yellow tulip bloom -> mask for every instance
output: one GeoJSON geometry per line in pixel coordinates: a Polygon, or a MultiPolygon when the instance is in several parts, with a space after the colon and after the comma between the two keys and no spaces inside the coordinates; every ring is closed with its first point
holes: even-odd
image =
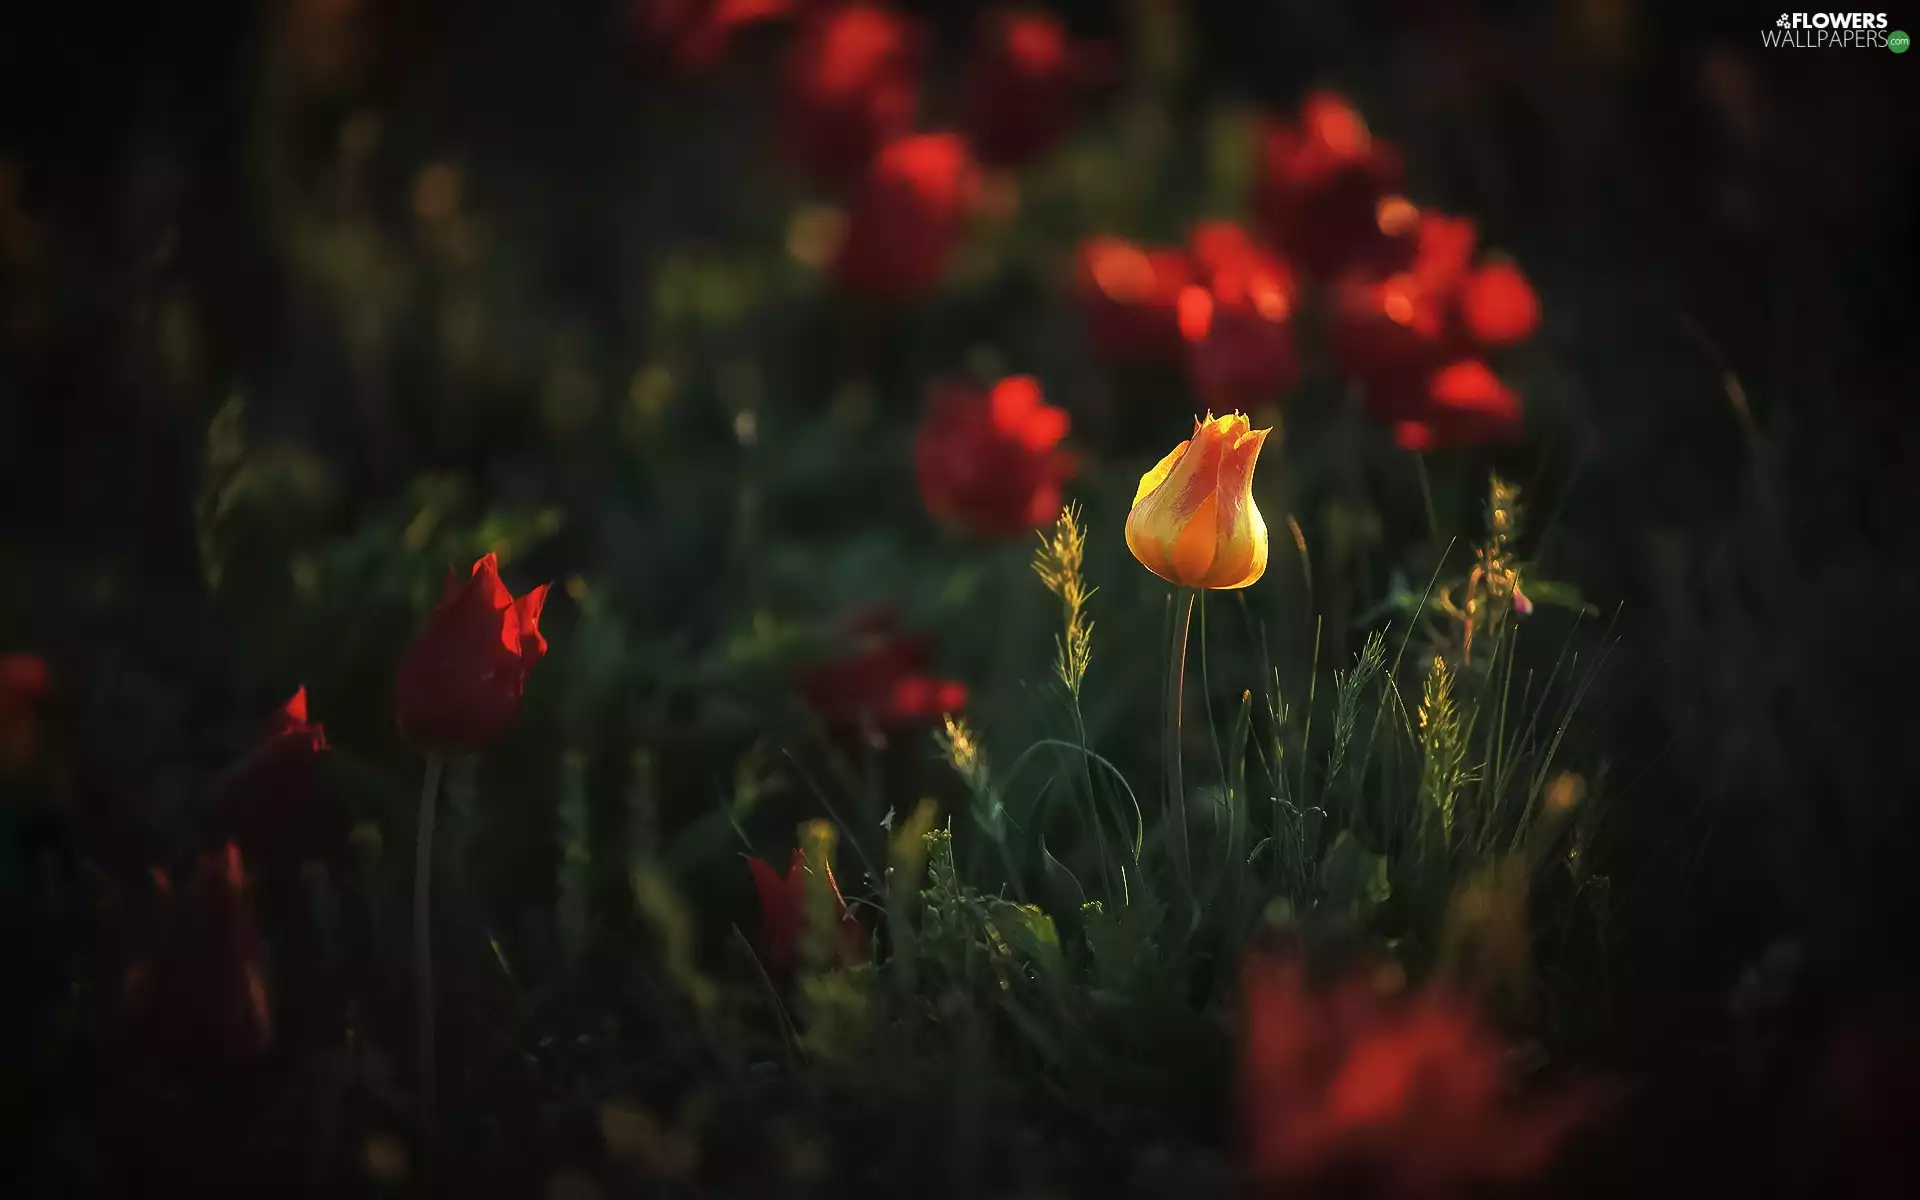
{"type": "Polygon", "coordinates": [[[1235,413],[1196,422],[1195,432],[1142,477],[1126,524],[1126,543],[1137,559],[1153,573],[1181,587],[1236,590],[1253,584],[1265,571],[1269,550],[1268,530],[1250,492],[1258,452],[1272,429],[1252,430],[1247,416],[1235,413]]]}

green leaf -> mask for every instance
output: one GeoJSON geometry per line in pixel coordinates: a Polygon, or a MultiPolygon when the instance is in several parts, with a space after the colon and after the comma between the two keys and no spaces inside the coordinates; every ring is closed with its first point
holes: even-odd
{"type": "Polygon", "coordinates": [[[1087,943],[1093,958],[1096,987],[1112,991],[1124,991],[1159,959],[1152,938],[1162,922],[1159,906],[1149,901],[1137,900],[1111,911],[1095,900],[1084,907],[1087,943]]]}
{"type": "Polygon", "coordinates": [[[1016,953],[1032,961],[1049,973],[1057,973],[1062,964],[1061,948],[1053,919],[1036,905],[1005,904],[999,907],[992,918],[994,926],[1011,949],[1016,953]]]}
{"type": "Polygon", "coordinates": [[[1392,896],[1386,857],[1366,850],[1350,831],[1342,831],[1328,851],[1321,864],[1321,885],[1327,899],[1334,908],[1360,916],[1386,902],[1392,896]]]}
{"type": "Polygon", "coordinates": [[[1597,615],[1598,608],[1584,600],[1576,586],[1572,584],[1527,578],[1523,586],[1524,595],[1537,605],[1546,605],[1574,611],[1587,616],[1597,615]]]}

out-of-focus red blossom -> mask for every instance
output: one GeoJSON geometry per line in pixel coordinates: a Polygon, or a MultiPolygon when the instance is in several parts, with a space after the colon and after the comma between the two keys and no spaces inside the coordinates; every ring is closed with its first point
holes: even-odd
{"type": "Polygon", "coordinates": [[[846,4],[820,8],[806,19],[790,55],[783,112],[785,147],[795,163],[821,182],[838,183],[857,177],[883,145],[907,134],[913,127],[918,101],[922,52],[920,32],[910,21],[883,7],[870,4],[846,4]]]}
{"type": "Polygon", "coordinates": [[[1069,127],[1080,91],[1108,77],[1115,65],[1106,47],[1072,43],[1062,22],[1050,13],[1027,10],[1001,10],[989,13],[982,24],[979,45],[969,67],[966,82],[966,128],[982,161],[993,166],[1023,166],[1050,152],[1069,127]]]}
{"type": "Polygon", "coordinates": [[[1596,1113],[1600,1094],[1588,1088],[1518,1103],[1505,1084],[1506,1049],[1465,1000],[1431,988],[1415,995],[1383,994],[1371,979],[1353,975],[1322,990],[1310,990],[1297,957],[1258,952],[1242,963],[1241,1096],[1249,1176],[1258,1186],[1280,1189],[1361,1173],[1377,1180],[1386,1195],[1450,1196],[1473,1184],[1519,1182],[1543,1172],[1570,1133],[1596,1113]]]}
{"type": "Polygon", "coordinates": [[[527,676],[544,655],[548,646],[537,625],[549,587],[544,584],[515,599],[499,577],[496,555],[489,553],[476,561],[466,579],[451,571],[441,599],[399,664],[394,705],[399,727],[408,740],[429,753],[462,754],[475,753],[507,730],[517,713],[527,676]]]}
{"type": "Polygon", "coordinates": [[[1383,277],[1359,270],[1342,277],[1333,288],[1333,350],[1344,371],[1365,383],[1368,407],[1376,418],[1393,423],[1398,444],[1411,449],[1429,449],[1508,439],[1521,434],[1519,399],[1478,356],[1523,341],[1539,323],[1539,302],[1521,270],[1504,260],[1475,268],[1476,231],[1471,220],[1415,208],[1394,197],[1382,206],[1383,218],[1410,248],[1405,263],[1383,277]]]}
{"type": "Polygon", "coordinates": [[[152,955],[129,966],[122,980],[123,997],[138,1044],[149,1053],[185,1062],[240,1061],[262,1052],[273,1040],[273,1021],[264,968],[264,952],[242,855],[238,846],[230,842],[219,852],[200,855],[187,887],[177,894],[165,870],[154,868],[157,939],[152,955]]]}
{"type": "Polygon", "coordinates": [[[0,769],[17,770],[32,761],[38,741],[38,704],[51,688],[51,673],[44,659],[31,653],[11,653],[0,656],[0,769]]]}
{"type": "Polygon", "coordinates": [[[1428,210],[1412,211],[1409,205],[1403,236],[1409,251],[1404,268],[1382,277],[1363,270],[1344,275],[1334,287],[1334,352],[1347,373],[1366,378],[1380,373],[1435,366],[1466,348],[1456,314],[1460,290],[1470,270],[1477,233],[1471,221],[1428,210]]]}
{"type": "Polygon", "coordinates": [[[1368,392],[1368,407],[1376,418],[1392,424],[1396,443],[1403,449],[1425,451],[1513,440],[1524,431],[1519,396],[1504,384],[1484,362],[1470,359],[1452,363],[1428,374],[1383,377],[1372,382],[1368,392]]]}
{"type": "Polygon", "coordinates": [[[634,10],[641,38],[668,54],[678,66],[692,71],[710,68],[723,58],[735,34],[757,24],[791,15],[801,7],[803,0],[638,0],[634,10]]]}
{"type": "Polygon", "coordinates": [[[1069,427],[1068,413],[1045,402],[1037,379],[1022,375],[1004,378],[984,393],[968,381],[946,381],[934,387],[915,442],[915,466],[920,493],[929,513],[944,524],[982,538],[1023,535],[1060,512],[1063,481],[1074,473],[1073,458],[1059,446],[1069,427]]]}
{"type": "Polygon", "coordinates": [[[1179,328],[1189,345],[1189,364],[1197,390],[1210,407],[1249,411],[1278,396],[1298,380],[1299,365],[1294,342],[1292,320],[1298,301],[1298,283],[1283,259],[1256,244],[1242,228],[1228,221],[1203,222],[1190,237],[1198,281],[1182,291],[1178,307],[1179,328]]]}
{"type": "Polygon", "coordinates": [[[748,861],[758,895],[762,918],[762,944],[768,971],[776,975],[789,975],[798,963],[810,886],[823,886],[838,937],[837,952],[842,963],[850,965],[866,962],[870,954],[870,941],[865,930],[849,912],[832,873],[830,864],[822,860],[816,869],[811,866],[803,849],[794,849],[785,878],[765,860],[752,856],[748,861]]]}
{"type": "Polygon", "coordinates": [[[223,836],[231,838],[250,859],[275,875],[298,869],[308,857],[328,858],[330,851],[344,848],[347,830],[344,811],[320,797],[314,785],[322,757],[329,749],[322,724],[310,721],[306,689],[302,685],[276,714],[265,741],[236,766],[220,788],[215,801],[215,814],[223,836]]]}
{"type": "Polygon", "coordinates": [[[906,729],[933,723],[943,714],[964,710],[968,696],[964,683],[931,675],[927,670],[932,643],[926,635],[900,632],[895,615],[888,610],[875,608],[859,615],[851,624],[852,653],[801,672],[796,686],[803,700],[831,726],[846,728],[870,723],[887,729],[906,729]]]}
{"type": "Polygon", "coordinates": [[[1184,349],[1178,306],[1182,295],[1195,278],[1194,268],[1185,251],[1178,247],[1143,247],[1117,237],[1099,236],[1083,241],[1077,254],[1075,287],[1087,332],[1098,354],[1109,362],[1134,364],[1178,361],[1184,349]]]}
{"type": "Polygon", "coordinates": [[[1525,340],[1539,324],[1540,308],[1537,296],[1524,274],[1514,264],[1502,262],[1488,265],[1476,271],[1466,280],[1461,296],[1461,313],[1467,334],[1483,347],[1503,347],[1525,340]]]}
{"type": "Polygon", "coordinates": [[[1395,147],[1373,136],[1364,119],[1343,96],[1330,92],[1317,92],[1305,98],[1296,121],[1269,123],[1260,146],[1255,204],[1268,233],[1287,256],[1316,278],[1326,279],[1391,253],[1392,234],[1381,227],[1380,202],[1400,188],[1403,163],[1395,147]]]}
{"type": "Polygon", "coordinates": [[[980,192],[980,173],[962,137],[949,132],[908,136],[885,146],[875,158],[852,209],[846,235],[834,264],[834,277],[843,291],[873,299],[910,301],[936,290],[980,192]]]}

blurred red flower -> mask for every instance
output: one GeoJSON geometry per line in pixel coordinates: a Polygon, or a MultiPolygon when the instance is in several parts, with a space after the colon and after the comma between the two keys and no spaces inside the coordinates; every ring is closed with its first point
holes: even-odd
{"type": "Polygon", "coordinates": [[[678,66],[695,71],[713,66],[723,58],[735,34],[758,23],[791,15],[805,0],[639,0],[634,11],[641,37],[670,55],[678,66]]]}
{"type": "Polygon", "coordinates": [[[1199,281],[1183,290],[1177,309],[1180,331],[1189,344],[1189,363],[1197,391],[1210,408],[1251,411],[1279,396],[1298,380],[1299,365],[1294,343],[1292,319],[1298,302],[1298,287],[1290,267],[1277,256],[1254,243],[1244,229],[1230,222],[1210,221],[1197,226],[1190,238],[1199,281]]]}
{"type": "Polygon", "coordinates": [[[822,860],[816,867],[809,864],[807,854],[798,847],[792,853],[785,878],[762,858],[750,857],[748,863],[758,894],[762,919],[762,944],[769,973],[778,976],[790,975],[799,961],[810,886],[823,887],[822,896],[834,921],[839,943],[835,948],[842,964],[864,963],[870,955],[870,940],[865,930],[849,912],[828,862],[822,860]]]}
{"type": "Polygon", "coordinates": [[[885,8],[868,4],[848,4],[819,10],[807,19],[790,54],[782,115],[787,151],[801,168],[821,182],[840,183],[857,177],[883,145],[910,132],[917,110],[922,40],[914,24],[885,8]]]}
{"type": "Polygon", "coordinates": [[[937,290],[979,192],[979,172],[963,139],[949,132],[908,136],[885,146],[875,159],[852,208],[846,234],[834,264],[835,279],[844,291],[873,299],[909,300],[937,290]]]}
{"type": "Polygon", "coordinates": [[[138,1043],[150,1053],[189,1062],[244,1060],[264,1050],[273,1038],[273,1022],[264,969],[264,952],[240,848],[229,842],[221,852],[200,855],[187,888],[177,896],[165,871],[153,868],[156,939],[152,955],[135,962],[124,974],[123,995],[138,1043]]]}
{"type": "Polygon", "coordinates": [[[1480,268],[1466,279],[1460,298],[1461,315],[1467,335],[1481,347],[1496,348],[1515,344],[1528,338],[1540,322],[1540,307],[1538,298],[1526,277],[1517,266],[1509,262],[1499,262],[1480,268]]]}
{"type": "Polygon", "coordinates": [[[1295,122],[1272,122],[1264,132],[1259,156],[1255,203],[1267,232],[1287,256],[1316,278],[1328,278],[1378,258],[1392,243],[1391,213],[1382,211],[1381,202],[1400,188],[1402,165],[1397,149],[1372,135],[1364,119],[1342,95],[1319,91],[1305,98],[1295,122]]]}
{"type": "Polygon", "coordinates": [[[885,729],[904,729],[933,723],[943,714],[963,710],[969,697],[965,685],[955,680],[939,678],[927,673],[932,643],[925,635],[900,632],[896,617],[890,610],[878,608],[859,614],[848,629],[855,647],[850,655],[802,671],[796,683],[800,695],[828,725],[845,728],[871,723],[885,729]]]}
{"type": "Polygon", "coordinates": [[[1439,364],[1463,348],[1456,310],[1461,287],[1468,276],[1477,234],[1471,221],[1429,210],[1408,213],[1404,239],[1408,248],[1406,265],[1384,277],[1365,271],[1348,272],[1334,287],[1333,341],[1335,354],[1347,373],[1367,378],[1386,372],[1439,364]]]}
{"type": "Polygon", "coordinates": [[[1177,308],[1183,291],[1195,280],[1194,268],[1183,248],[1175,247],[1143,247],[1117,237],[1099,236],[1084,241],[1077,252],[1075,289],[1090,340],[1101,357],[1115,363],[1173,362],[1179,359],[1184,348],[1177,308]]]}
{"type": "Polygon", "coordinates": [[[215,817],[223,837],[232,839],[246,856],[274,876],[292,873],[309,858],[330,859],[331,852],[344,848],[347,830],[344,811],[316,794],[315,779],[321,759],[328,748],[323,725],[308,720],[308,699],[303,685],[276,714],[265,741],[231,770],[216,793],[215,817]]]}
{"type": "Polygon", "coordinates": [[[1524,431],[1519,397],[1482,360],[1466,359],[1426,372],[1382,376],[1368,382],[1367,405],[1374,418],[1391,424],[1397,445],[1406,450],[1434,450],[1514,440],[1524,431]]]}
{"type": "Polygon", "coordinates": [[[13,770],[25,766],[32,760],[38,741],[38,703],[50,689],[51,673],[44,659],[31,653],[10,653],[0,656],[0,770],[13,770]]]}
{"type": "Polygon", "coordinates": [[[1062,482],[1073,474],[1073,459],[1059,447],[1069,428],[1068,413],[1045,402],[1038,381],[1025,375],[1004,378],[984,393],[967,381],[947,381],[934,388],[916,438],[915,463],[920,493],[929,513],[944,524],[983,538],[1023,535],[1058,514],[1062,501],[1062,482]]]}
{"type": "Polygon", "coordinates": [[[1112,68],[1104,48],[1073,44],[1062,22],[1050,13],[1028,10],[999,10],[986,15],[966,80],[966,128],[981,161],[994,166],[1021,166],[1038,159],[1052,149],[1070,126],[1078,94],[1112,68]]]}
{"type": "Polygon", "coordinates": [[[1251,1179],[1267,1187],[1296,1187],[1355,1171],[1375,1177],[1389,1195],[1450,1196],[1470,1185],[1522,1181],[1544,1170],[1569,1134],[1596,1112],[1597,1095],[1577,1090],[1518,1104],[1505,1085],[1506,1049],[1466,1001],[1437,990],[1384,996],[1371,978],[1349,976],[1323,991],[1309,990],[1296,957],[1257,952],[1243,963],[1240,1097],[1251,1179]]]}
{"type": "Polygon", "coordinates": [[[499,578],[497,556],[490,553],[476,561],[465,581],[451,571],[442,598],[399,664],[394,704],[401,733],[428,753],[456,755],[476,752],[503,733],[517,714],[527,675],[544,655],[548,646],[537,625],[549,587],[545,584],[515,599],[499,578]]]}
{"type": "Polygon", "coordinates": [[[1512,345],[1528,337],[1539,322],[1539,301],[1519,267],[1504,261],[1473,267],[1477,233],[1471,221],[1409,206],[1395,210],[1394,222],[1406,247],[1405,264],[1383,277],[1360,269],[1343,276],[1333,288],[1332,346],[1342,369],[1366,384],[1368,408],[1376,418],[1393,423],[1397,441],[1406,448],[1428,449],[1506,439],[1521,434],[1519,399],[1479,357],[1487,351],[1512,345]]]}

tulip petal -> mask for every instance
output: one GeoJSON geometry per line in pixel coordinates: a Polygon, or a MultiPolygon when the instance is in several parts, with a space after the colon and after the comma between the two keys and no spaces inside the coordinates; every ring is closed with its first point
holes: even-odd
{"type": "Polygon", "coordinates": [[[1191,441],[1183,441],[1146,473],[1141,478],[1131,507],[1137,507],[1143,499],[1160,486],[1172,472],[1191,444],[1191,441]]]}
{"type": "MultiPolygon", "coordinates": [[[[1214,493],[1221,446],[1211,420],[1200,423],[1190,447],[1168,467],[1159,483],[1148,491],[1129,513],[1126,539],[1137,558],[1153,572],[1180,586],[1200,586],[1178,569],[1173,558],[1175,546],[1189,526],[1195,511],[1214,493]]],[[[1191,562],[1196,552],[1189,550],[1188,557],[1191,562]]],[[[1161,474],[1161,466],[1149,475],[1161,474]]]]}
{"type": "Polygon", "coordinates": [[[1253,430],[1246,415],[1236,412],[1196,421],[1194,438],[1176,449],[1142,479],[1125,531],[1128,547],[1151,572],[1179,586],[1215,589],[1242,588],[1258,580],[1265,571],[1269,552],[1268,530],[1252,498],[1251,481],[1259,452],[1271,430],[1253,430]]]}
{"type": "Polygon", "coordinates": [[[1269,559],[1270,540],[1266,523],[1256,507],[1249,502],[1243,515],[1248,528],[1243,532],[1237,532],[1231,544],[1244,548],[1244,566],[1239,560],[1232,564],[1219,564],[1214,572],[1217,582],[1210,581],[1209,586],[1219,590],[1234,590],[1247,587],[1256,582],[1263,576],[1269,559]]]}
{"type": "Polygon", "coordinates": [[[1168,556],[1174,579],[1183,586],[1205,586],[1220,545],[1218,530],[1219,497],[1217,492],[1208,494],[1195,510],[1170,547],[1168,556]]]}
{"type": "Polygon", "coordinates": [[[541,584],[513,602],[521,641],[520,654],[530,665],[543,657],[547,650],[547,642],[537,626],[551,584],[541,584]]]}
{"type": "Polygon", "coordinates": [[[1218,484],[1219,507],[1216,533],[1220,550],[1205,582],[1208,587],[1225,589],[1244,587],[1257,580],[1264,571],[1267,557],[1267,531],[1251,493],[1252,477],[1258,454],[1270,430],[1245,430],[1237,434],[1223,458],[1218,484]]]}

